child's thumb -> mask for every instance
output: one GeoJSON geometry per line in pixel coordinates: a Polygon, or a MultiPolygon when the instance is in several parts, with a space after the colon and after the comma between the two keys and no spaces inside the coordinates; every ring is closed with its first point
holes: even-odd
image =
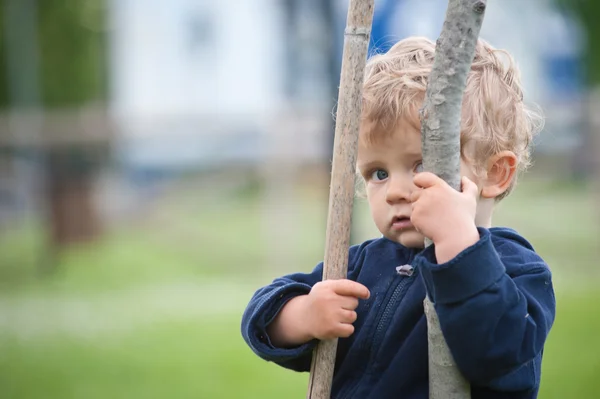
{"type": "Polygon", "coordinates": [[[479,193],[479,190],[476,184],[466,176],[463,176],[461,180],[461,184],[462,192],[466,194],[472,195],[473,197],[477,197],[479,193]]]}

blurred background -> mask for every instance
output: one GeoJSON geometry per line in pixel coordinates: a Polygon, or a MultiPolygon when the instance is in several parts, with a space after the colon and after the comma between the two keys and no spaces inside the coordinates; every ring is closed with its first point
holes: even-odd
{"type": "MultiPolygon", "coordinates": [[[[348,0],[2,0],[0,12],[0,398],[304,398],[308,377],[259,360],[242,341],[239,327],[242,313],[253,291],[285,272],[310,270],[323,258],[336,99],[348,0]]],[[[500,204],[495,224],[512,226],[528,238],[553,269],[559,313],[546,348],[541,398],[600,398],[600,270],[598,264],[600,153],[600,3],[592,0],[490,0],[480,37],[512,52],[522,71],[527,101],[539,104],[546,114],[546,127],[535,143],[534,166],[514,193],[500,204]]],[[[370,52],[383,51],[408,34],[437,39],[444,16],[447,0],[377,0],[370,52]]],[[[356,199],[352,237],[353,244],[377,235],[363,200],[356,199]]]]}

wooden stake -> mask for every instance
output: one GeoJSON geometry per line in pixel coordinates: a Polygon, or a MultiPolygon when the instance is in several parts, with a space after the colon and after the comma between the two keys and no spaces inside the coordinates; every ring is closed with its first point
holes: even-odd
{"type": "MultiPolygon", "coordinates": [[[[351,222],[355,185],[355,168],[362,101],[362,88],[374,8],[374,0],[350,0],[345,33],[334,143],[333,158],[326,237],[324,261],[323,279],[346,279],[351,222]]],[[[312,399],[326,399],[330,397],[337,345],[337,339],[321,341],[313,353],[307,398],[312,399]]]]}
{"type": "MultiPolygon", "coordinates": [[[[461,190],[460,159],[460,128],[462,101],[467,79],[475,53],[475,49],[483,19],[487,0],[449,0],[447,11],[442,31],[436,45],[435,60],[429,79],[424,103],[421,113],[422,147],[424,169],[434,173],[442,178],[457,190],[461,190]]],[[[428,327],[429,371],[429,399],[467,399],[471,397],[469,384],[460,373],[443,336],[435,308],[427,296],[424,304],[428,327]]],[[[426,240],[426,245],[430,244],[430,240],[426,240]]]]}

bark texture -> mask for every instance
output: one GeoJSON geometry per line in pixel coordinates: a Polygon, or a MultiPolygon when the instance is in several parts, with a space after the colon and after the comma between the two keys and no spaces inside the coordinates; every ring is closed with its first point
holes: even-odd
{"type": "MultiPolygon", "coordinates": [[[[477,41],[482,23],[486,6],[486,0],[449,0],[445,19],[441,34],[437,41],[434,64],[429,79],[424,104],[421,112],[423,164],[425,170],[435,173],[456,189],[460,191],[460,123],[462,102],[467,76],[473,60],[477,41]]],[[[428,324],[429,376],[430,399],[466,399],[471,397],[469,385],[458,369],[443,336],[434,306],[427,296],[424,306],[428,324]]],[[[430,245],[430,241],[426,239],[426,245],[430,245]]]]}
{"type": "MultiPolygon", "coordinates": [[[[347,274],[348,251],[351,227],[351,220],[355,186],[355,168],[362,101],[362,88],[374,8],[374,0],[350,0],[345,32],[338,105],[334,142],[334,147],[325,248],[323,279],[337,279],[346,278],[347,274]]],[[[325,399],[330,397],[337,345],[337,340],[321,341],[313,353],[307,398],[314,399],[325,399]]]]}

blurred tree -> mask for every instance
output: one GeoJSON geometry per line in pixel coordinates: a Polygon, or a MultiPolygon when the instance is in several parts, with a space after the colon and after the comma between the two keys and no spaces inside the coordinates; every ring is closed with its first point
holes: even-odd
{"type": "MultiPolygon", "coordinates": [[[[40,52],[37,56],[40,62],[38,71],[40,86],[41,104],[45,107],[55,107],[78,106],[91,101],[102,101],[106,99],[105,37],[104,22],[105,0],[78,0],[20,1],[14,2],[7,0],[0,9],[0,22],[4,31],[6,18],[13,17],[6,14],[11,12],[9,4],[14,3],[11,8],[32,6],[36,8],[34,15],[37,19],[37,48],[40,52]]],[[[0,108],[6,108],[14,104],[14,92],[11,95],[8,77],[7,44],[4,38],[0,44],[0,108]]],[[[14,14],[22,15],[21,10],[12,10],[14,14]]],[[[22,47],[30,44],[21,42],[22,47]]]]}
{"type": "MultiPolygon", "coordinates": [[[[104,20],[105,0],[54,0],[50,1],[38,1],[40,57],[41,61],[41,96],[43,105],[48,108],[76,107],[91,103],[103,103],[106,97],[105,38],[104,20]]],[[[65,244],[70,242],[93,239],[99,232],[99,221],[92,201],[94,173],[104,152],[94,144],[69,145],[52,149],[47,155],[48,171],[47,181],[52,225],[52,236],[57,244],[65,244]]]]}
{"type": "Polygon", "coordinates": [[[585,120],[587,137],[584,141],[584,153],[582,158],[588,159],[592,170],[596,176],[596,180],[600,188],[600,163],[597,159],[597,155],[600,151],[600,122],[598,119],[597,110],[600,109],[600,24],[597,23],[600,16],[600,2],[596,0],[556,0],[560,6],[575,16],[582,25],[586,34],[584,56],[585,66],[583,75],[588,87],[588,92],[585,109],[585,120]]]}
{"type": "Polygon", "coordinates": [[[587,37],[585,44],[587,47],[585,53],[586,68],[585,77],[591,85],[596,85],[600,84],[600,24],[598,24],[598,17],[600,17],[600,3],[596,0],[557,0],[559,5],[575,15],[582,24],[586,32],[587,37]]]}
{"type": "Polygon", "coordinates": [[[38,1],[39,27],[38,31],[41,65],[42,99],[44,106],[49,107],[78,106],[87,102],[103,101],[106,97],[105,38],[104,20],[105,0],[62,0],[38,1]]]}
{"type": "MultiPolygon", "coordinates": [[[[68,118],[73,118],[70,124],[75,125],[81,107],[105,102],[107,93],[105,37],[105,0],[4,0],[0,12],[2,39],[0,43],[0,109],[23,110],[41,108],[50,113],[67,110],[68,118]]],[[[34,160],[44,163],[39,168],[44,171],[47,203],[43,207],[49,214],[52,243],[59,246],[74,241],[90,239],[96,235],[98,224],[95,210],[92,204],[92,181],[100,160],[105,157],[108,143],[86,143],[79,140],[58,144],[45,140],[41,155],[34,160]]],[[[35,148],[24,148],[18,144],[13,144],[10,153],[30,156],[36,152],[35,148]]],[[[41,136],[49,131],[41,131],[41,136]]]]}
{"type": "Polygon", "coordinates": [[[600,2],[596,0],[556,0],[560,6],[572,13],[578,18],[584,28],[586,34],[584,58],[586,64],[584,75],[588,90],[584,108],[584,122],[586,126],[581,158],[586,159],[589,168],[594,178],[597,194],[600,195],[600,161],[597,156],[600,152],[600,117],[598,113],[600,106],[600,25],[598,21],[600,14],[600,2]]]}

